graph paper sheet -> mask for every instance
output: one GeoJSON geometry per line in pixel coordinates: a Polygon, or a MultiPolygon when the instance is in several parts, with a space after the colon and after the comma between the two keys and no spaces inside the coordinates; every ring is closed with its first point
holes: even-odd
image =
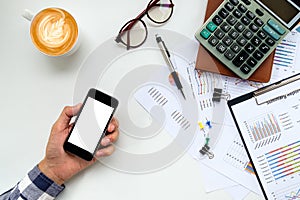
{"type": "Polygon", "coordinates": [[[300,199],[300,108],[300,76],[299,74],[292,77],[266,87],[261,90],[241,96],[228,102],[231,112],[234,117],[245,147],[257,173],[260,185],[267,200],[295,200],[300,199]]]}

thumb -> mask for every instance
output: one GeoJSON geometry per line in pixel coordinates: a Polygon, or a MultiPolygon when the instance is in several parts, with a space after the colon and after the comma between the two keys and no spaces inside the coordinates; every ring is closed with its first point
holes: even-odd
{"type": "Polygon", "coordinates": [[[65,127],[69,126],[69,124],[71,120],[72,117],[77,115],[80,110],[80,109],[82,105],[80,102],[79,104],[78,104],[74,106],[67,106],[64,108],[57,121],[58,124],[65,127]]]}

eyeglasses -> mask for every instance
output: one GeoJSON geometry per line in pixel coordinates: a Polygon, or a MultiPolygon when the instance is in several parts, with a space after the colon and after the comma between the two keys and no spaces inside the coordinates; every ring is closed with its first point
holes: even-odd
{"type": "Polygon", "coordinates": [[[131,48],[136,48],[140,46],[144,43],[146,39],[148,34],[148,29],[147,31],[146,23],[141,19],[146,15],[153,22],[157,24],[161,24],[164,23],[169,20],[173,13],[173,9],[174,5],[172,1],[173,0],[151,0],[145,10],[142,11],[136,18],[129,21],[123,26],[119,32],[119,33],[115,40],[117,43],[121,43],[125,45],[128,51],[131,48]]]}

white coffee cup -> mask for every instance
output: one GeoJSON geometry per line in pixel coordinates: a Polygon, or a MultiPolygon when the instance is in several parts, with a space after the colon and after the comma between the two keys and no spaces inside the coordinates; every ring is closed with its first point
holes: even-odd
{"type": "Polygon", "coordinates": [[[77,22],[71,14],[65,10],[60,8],[45,8],[40,11],[34,15],[28,10],[24,11],[23,17],[30,21],[30,33],[31,39],[35,47],[41,52],[46,55],[54,57],[65,56],[71,55],[78,49],[79,45],[79,30],[77,22]]]}

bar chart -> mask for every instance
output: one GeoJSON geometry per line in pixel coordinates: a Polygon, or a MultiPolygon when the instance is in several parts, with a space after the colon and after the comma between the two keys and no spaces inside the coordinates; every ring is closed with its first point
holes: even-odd
{"type": "Polygon", "coordinates": [[[293,65],[295,61],[296,55],[295,53],[297,49],[297,45],[296,41],[289,41],[284,39],[277,47],[275,52],[274,61],[274,66],[286,67],[291,68],[293,65]]]}
{"type": "Polygon", "coordinates": [[[265,157],[268,163],[269,168],[275,181],[297,174],[299,174],[300,170],[300,140],[293,143],[274,150],[269,152],[265,154],[265,157]]]}
{"type": "Polygon", "coordinates": [[[271,113],[264,116],[263,116],[254,121],[249,123],[248,126],[253,142],[256,142],[264,139],[265,138],[275,135],[281,132],[281,127],[280,129],[279,123],[275,116],[271,113]]]}

